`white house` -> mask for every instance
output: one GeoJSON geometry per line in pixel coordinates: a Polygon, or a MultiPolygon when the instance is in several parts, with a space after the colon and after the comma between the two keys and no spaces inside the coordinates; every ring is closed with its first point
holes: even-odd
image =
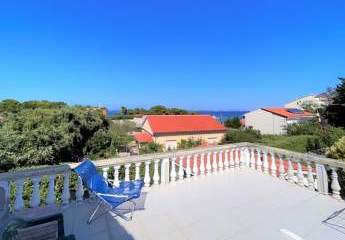
{"type": "Polygon", "coordinates": [[[285,108],[279,107],[281,108],[263,108],[250,112],[246,113],[244,116],[244,120],[245,126],[258,130],[263,134],[267,134],[280,135],[286,133],[286,128],[288,124],[304,122],[316,117],[311,113],[303,111],[299,109],[293,108],[285,108]]]}

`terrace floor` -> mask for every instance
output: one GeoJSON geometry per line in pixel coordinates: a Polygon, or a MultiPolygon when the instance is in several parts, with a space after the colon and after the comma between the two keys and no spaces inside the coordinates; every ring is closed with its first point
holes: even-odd
{"type": "Polygon", "coordinates": [[[131,239],[165,239],[206,239],[217,240],[234,239],[238,240],[251,239],[300,239],[287,236],[286,230],[306,240],[345,239],[345,233],[320,223],[334,212],[345,207],[345,203],[275,178],[261,174],[249,169],[244,169],[233,172],[227,171],[216,175],[186,180],[180,183],[159,186],[150,188],[146,196],[145,209],[136,211],[132,221],[127,222],[118,217],[115,218],[109,214],[105,214],[87,226],[86,221],[89,214],[95,203],[91,202],[71,206],[64,210],[65,226],[66,234],[74,233],[77,239],[95,239],[99,240],[118,239],[124,240],[131,239]]]}

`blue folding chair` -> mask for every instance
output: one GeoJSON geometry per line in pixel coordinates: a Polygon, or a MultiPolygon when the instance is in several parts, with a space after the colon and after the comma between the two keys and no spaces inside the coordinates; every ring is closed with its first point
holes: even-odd
{"type": "Polygon", "coordinates": [[[119,187],[112,186],[102,175],[98,173],[96,167],[91,160],[84,160],[81,164],[77,166],[74,170],[81,178],[84,185],[100,200],[86,223],[90,224],[101,205],[105,204],[109,211],[124,219],[128,221],[132,219],[136,204],[133,200],[140,197],[141,190],[144,184],[142,180],[130,181],[122,181],[119,183],[119,187]],[[116,209],[119,206],[126,202],[130,203],[130,216],[128,217],[116,209]]]}

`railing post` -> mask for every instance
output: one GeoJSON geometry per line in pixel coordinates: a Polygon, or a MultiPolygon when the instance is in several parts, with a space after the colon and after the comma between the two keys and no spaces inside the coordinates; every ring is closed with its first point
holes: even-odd
{"type": "Polygon", "coordinates": [[[300,160],[299,162],[298,160],[297,165],[297,171],[298,185],[303,186],[304,186],[304,179],[302,167],[300,160]]]}
{"type": "Polygon", "coordinates": [[[279,177],[280,179],[285,180],[285,176],[283,175],[285,175],[285,171],[283,157],[280,155],[278,155],[279,159],[279,177]]]}
{"type": "Polygon", "coordinates": [[[149,187],[151,182],[150,171],[150,163],[151,161],[149,160],[147,161],[145,161],[145,174],[144,179],[145,187],[149,187]]]}
{"type": "Polygon", "coordinates": [[[136,164],[135,162],[135,180],[140,180],[140,168],[141,162],[137,162],[136,164]]]}
{"type": "Polygon", "coordinates": [[[105,180],[108,180],[108,175],[109,167],[104,167],[103,169],[102,167],[103,176],[105,180]]]}
{"type": "Polygon", "coordinates": [[[31,196],[30,206],[33,207],[38,207],[40,203],[40,193],[39,186],[41,177],[39,176],[32,178],[33,185],[32,198],[31,196]]]}
{"type": "Polygon", "coordinates": [[[218,166],[217,161],[217,152],[213,152],[212,165],[212,169],[214,175],[215,173],[216,175],[218,166]]]}
{"type": "Polygon", "coordinates": [[[258,171],[261,172],[262,172],[262,166],[261,155],[261,151],[259,148],[257,151],[258,156],[257,157],[256,166],[258,171]]]}
{"type": "Polygon", "coordinates": [[[252,149],[251,153],[250,162],[250,168],[254,170],[255,170],[255,149],[252,149]]]}
{"type": "Polygon", "coordinates": [[[158,172],[159,168],[159,165],[160,159],[156,159],[155,161],[154,159],[154,168],[153,183],[154,185],[158,185],[159,183],[159,170],[158,172]]]}
{"type": "Polygon", "coordinates": [[[183,162],[183,157],[179,157],[179,168],[178,173],[179,181],[183,181],[184,177],[183,162]]]}
{"type": "Polygon", "coordinates": [[[293,166],[292,161],[291,159],[288,159],[288,182],[293,183],[294,183],[294,170],[293,166]]]}
{"type": "Polygon", "coordinates": [[[201,153],[200,158],[200,174],[202,177],[205,173],[205,162],[204,164],[205,158],[205,154],[203,153],[201,153]]]}
{"type": "Polygon", "coordinates": [[[274,178],[275,177],[277,176],[277,169],[275,159],[275,154],[271,152],[270,151],[271,161],[271,166],[270,164],[271,174],[274,178]]]}
{"type": "Polygon", "coordinates": [[[224,166],[227,171],[229,168],[229,151],[227,148],[225,151],[224,166]]]}
{"type": "Polygon", "coordinates": [[[161,184],[168,184],[169,182],[169,158],[166,158],[162,160],[161,165],[161,184]]]}
{"type": "Polygon", "coordinates": [[[207,175],[211,175],[212,166],[211,163],[211,152],[208,152],[207,155],[207,160],[206,165],[207,175]]]}
{"type": "Polygon", "coordinates": [[[23,193],[24,179],[18,179],[15,181],[16,189],[16,195],[15,199],[14,208],[15,210],[19,210],[23,208],[24,206],[23,197],[23,193]]]}
{"type": "Polygon", "coordinates": [[[193,170],[193,175],[196,176],[198,175],[198,159],[199,155],[197,154],[196,153],[193,157],[193,167],[192,172],[193,170]]]}
{"type": "Polygon", "coordinates": [[[76,197],[76,201],[79,202],[81,202],[83,199],[84,192],[83,187],[82,179],[78,174],[77,183],[76,197]]]}
{"type": "Polygon", "coordinates": [[[56,199],[55,196],[55,175],[50,175],[49,178],[48,193],[47,200],[47,204],[55,204],[56,199]]]}
{"type": "Polygon", "coordinates": [[[235,168],[238,169],[240,168],[240,161],[239,157],[238,148],[235,148],[234,150],[234,154],[235,168]]]}
{"type": "Polygon", "coordinates": [[[264,174],[267,174],[268,176],[269,172],[269,166],[267,154],[268,154],[267,151],[263,151],[263,162],[264,174]]]}
{"type": "Polygon", "coordinates": [[[9,183],[6,179],[5,181],[0,181],[0,219],[1,221],[2,214],[7,213],[9,209],[10,199],[10,190],[9,183]],[[1,192],[1,187],[4,190],[2,191],[1,192]]]}
{"type": "Polygon", "coordinates": [[[219,171],[223,171],[224,170],[223,155],[223,151],[220,151],[219,154],[218,167],[219,171]]]}
{"type": "Polygon", "coordinates": [[[171,160],[171,167],[170,178],[170,182],[172,182],[172,183],[176,181],[177,176],[176,171],[176,157],[173,157],[171,160]]]}
{"type": "Polygon", "coordinates": [[[309,162],[307,162],[308,176],[307,175],[308,183],[308,187],[310,190],[314,190],[314,179],[312,169],[311,163],[309,162]]]}
{"type": "Polygon", "coordinates": [[[117,165],[115,166],[114,167],[114,184],[115,186],[119,186],[119,181],[120,183],[119,178],[119,171],[120,167],[121,166],[117,165]]]}
{"type": "Polygon", "coordinates": [[[129,163],[127,164],[125,164],[125,181],[128,181],[126,182],[130,181],[130,168],[131,164],[129,163]]]}
{"type": "Polygon", "coordinates": [[[331,183],[332,197],[338,200],[342,199],[341,198],[340,194],[341,188],[339,184],[338,178],[337,169],[336,167],[331,167],[331,172],[332,170],[331,177],[331,183]]]}
{"type": "Polygon", "coordinates": [[[191,177],[191,168],[190,164],[191,166],[190,160],[191,162],[191,156],[189,155],[187,155],[186,162],[186,177],[189,178],[191,177]]]}
{"type": "Polygon", "coordinates": [[[235,166],[234,155],[233,156],[234,152],[233,149],[230,149],[230,156],[229,154],[230,162],[230,169],[234,169],[235,166]]]}
{"type": "Polygon", "coordinates": [[[69,172],[65,172],[64,175],[63,193],[62,198],[62,204],[67,205],[69,203],[70,197],[70,188],[69,190],[70,182],[70,172],[68,171],[69,172]]]}

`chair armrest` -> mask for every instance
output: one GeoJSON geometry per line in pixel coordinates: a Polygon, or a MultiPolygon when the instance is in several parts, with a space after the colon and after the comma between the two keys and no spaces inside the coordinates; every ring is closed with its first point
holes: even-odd
{"type": "Polygon", "coordinates": [[[126,195],[114,194],[107,194],[97,193],[98,196],[103,197],[109,197],[118,198],[122,198],[126,199],[130,197],[126,195]]]}

